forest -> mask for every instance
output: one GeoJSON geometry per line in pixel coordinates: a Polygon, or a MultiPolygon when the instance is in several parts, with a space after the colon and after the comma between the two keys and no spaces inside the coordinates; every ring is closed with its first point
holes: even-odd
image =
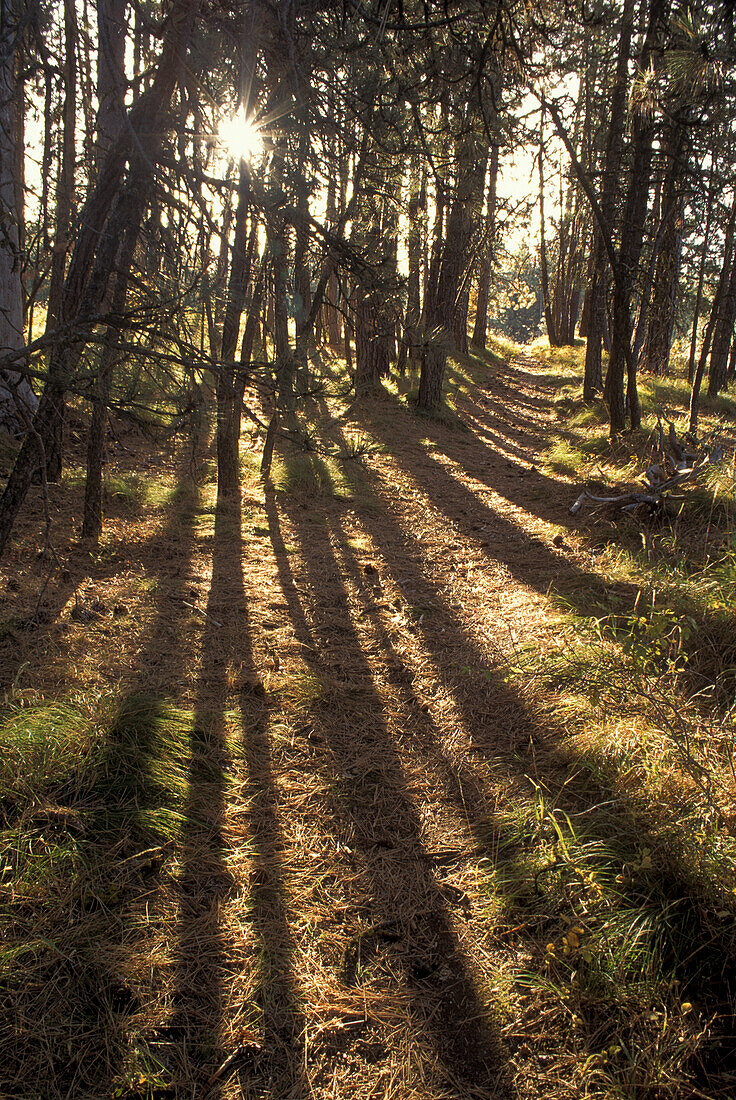
{"type": "Polygon", "coordinates": [[[733,1100],[736,1078],[736,5],[726,0],[0,0],[0,1096],[36,1100],[492,1100],[733,1100]]]}

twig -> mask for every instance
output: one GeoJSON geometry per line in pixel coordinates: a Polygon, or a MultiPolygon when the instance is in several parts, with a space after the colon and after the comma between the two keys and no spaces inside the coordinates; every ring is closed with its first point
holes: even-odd
{"type": "Polygon", "coordinates": [[[216,620],[207,612],[199,608],[194,604],[188,601],[182,601],[184,605],[204,617],[218,627],[222,629],[223,624],[216,620]]]}

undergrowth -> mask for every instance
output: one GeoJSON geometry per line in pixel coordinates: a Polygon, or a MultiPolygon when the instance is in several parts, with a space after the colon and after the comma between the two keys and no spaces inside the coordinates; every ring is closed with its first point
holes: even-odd
{"type": "MultiPolygon", "coordinates": [[[[729,1095],[734,1071],[729,1050],[736,1014],[736,778],[736,487],[734,403],[726,396],[702,402],[701,437],[724,443],[726,459],[653,516],[594,513],[581,533],[601,584],[582,577],[553,585],[549,594],[559,614],[547,647],[520,646],[509,659],[507,676],[557,732],[554,742],[539,741],[527,801],[518,801],[505,824],[507,850],[488,877],[489,895],[506,900],[506,919],[515,927],[537,924],[537,954],[503,978],[518,1022],[527,1007],[543,1014],[558,1046],[548,1056],[570,1066],[575,1095],[610,1097],[729,1095]]],[[[582,406],[580,387],[585,345],[556,350],[540,344],[535,350],[556,382],[557,427],[541,461],[557,475],[616,491],[638,481],[657,450],[656,416],[673,419],[680,435],[686,430],[688,387],[682,379],[641,379],[643,428],[611,444],[604,405],[582,406]]]]}
{"type": "Polygon", "coordinates": [[[53,703],[13,692],[5,701],[0,718],[0,916],[3,930],[0,970],[4,1015],[0,1036],[5,1050],[0,1091],[9,1096],[22,1079],[26,1096],[113,1094],[112,1066],[122,1095],[139,1074],[135,1050],[128,1046],[126,1019],[140,1007],[135,988],[125,973],[126,950],[141,934],[149,934],[156,918],[141,908],[153,885],[172,871],[174,844],[184,823],[188,787],[187,768],[192,716],[160,699],[136,696],[121,700],[81,693],[53,703]]]}

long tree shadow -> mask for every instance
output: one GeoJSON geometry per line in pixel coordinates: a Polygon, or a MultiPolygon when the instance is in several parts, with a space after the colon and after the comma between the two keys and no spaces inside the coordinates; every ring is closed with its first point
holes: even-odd
{"type": "MultiPolygon", "coordinates": [[[[596,618],[609,616],[621,631],[641,596],[641,585],[632,581],[607,582],[599,573],[581,568],[565,549],[558,550],[540,538],[526,534],[520,526],[501,515],[497,509],[463,484],[462,474],[514,504],[518,508],[556,523],[575,526],[559,499],[559,484],[536,471],[523,468],[509,461],[488,463],[484,449],[461,441],[457,433],[432,423],[428,431],[402,408],[397,410],[402,419],[402,448],[392,448],[393,458],[427,498],[489,562],[502,562],[517,580],[545,595],[551,595],[559,607],[596,618]],[[437,445],[437,449],[457,464],[462,476],[456,477],[419,442],[428,435],[437,445]]],[[[717,680],[718,698],[725,711],[733,700],[736,682],[729,669],[735,645],[728,637],[731,627],[726,616],[705,612],[695,599],[689,600],[680,592],[677,599],[677,613],[698,622],[700,628],[682,648],[690,656],[687,680],[693,691],[701,691],[717,680]],[[710,649],[702,642],[711,638],[716,642],[710,649]]],[[[362,421],[376,438],[390,448],[393,438],[385,419],[375,409],[365,408],[362,421]]]]}
{"type": "MultiPolygon", "coordinates": [[[[89,586],[95,588],[124,573],[133,562],[148,576],[155,576],[160,566],[161,542],[160,524],[165,510],[170,514],[181,514],[179,497],[189,492],[190,471],[180,462],[175,470],[176,482],[164,502],[149,506],[144,531],[137,511],[130,503],[124,509],[112,502],[105,519],[117,522],[114,541],[107,531],[99,545],[86,544],[70,533],[54,532],[59,558],[37,557],[25,571],[25,585],[20,594],[18,581],[12,575],[0,602],[0,687],[5,688],[14,682],[19,669],[23,666],[25,675],[37,682],[38,674],[49,655],[65,648],[70,623],[60,620],[61,613],[74,601],[78,621],[95,626],[112,625],[112,607],[98,610],[85,601],[80,589],[89,586]],[[120,523],[133,518],[139,525],[137,530],[135,523],[120,532],[120,523]]],[[[115,626],[125,627],[125,619],[115,626]]]]}
{"type": "MultiPolygon", "coordinates": [[[[148,916],[173,855],[183,799],[186,717],[164,699],[164,693],[150,694],[149,662],[164,647],[180,646],[180,661],[186,661],[184,621],[190,616],[183,603],[195,544],[196,492],[184,483],[167,524],[152,543],[158,576],[155,619],[139,653],[127,695],[116,704],[105,740],[82,772],[61,780],[46,795],[58,816],[51,831],[45,819],[39,826],[58,869],[48,880],[49,897],[43,903],[53,923],[50,934],[58,949],[41,955],[34,970],[27,973],[13,1046],[4,1050],[3,1072],[12,1078],[11,1092],[16,1095],[100,1097],[109,1093],[115,1081],[135,1074],[126,1037],[150,999],[150,991],[132,961],[138,951],[144,951],[150,932],[148,916]]],[[[177,684],[160,685],[169,697],[176,694],[177,684]]]]}
{"type": "Polygon", "coordinates": [[[348,850],[358,849],[361,875],[351,874],[352,905],[363,916],[343,956],[343,981],[349,986],[365,981],[364,967],[382,972],[387,985],[398,982],[409,999],[410,1027],[416,1044],[429,1044],[428,1064],[437,1063],[435,1087],[449,1088],[454,1097],[508,1095],[512,1092],[504,1054],[490,1010],[483,1002],[450,913],[448,895],[437,880],[424,842],[422,825],[408,791],[406,777],[370,663],[355,632],[340,565],[336,559],[327,528],[311,523],[298,506],[288,513],[301,547],[304,574],[300,579],[316,596],[311,608],[305,604],[287,558],[279,509],[272,489],[266,495],[268,521],[281,587],[310,672],[334,688],[322,706],[313,707],[312,720],[327,744],[326,769],[336,795],[330,812],[346,818],[332,823],[348,850]]]}
{"type": "MultiPolygon", "coordinates": [[[[451,521],[460,535],[490,561],[501,563],[521,583],[546,595],[552,583],[564,589],[566,598],[583,613],[594,613],[606,605],[610,587],[598,573],[583,569],[567,555],[550,546],[540,538],[527,534],[520,525],[507,518],[469,489],[421,446],[420,441],[427,433],[415,419],[402,410],[397,410],[401,416],[402,447],[393,448],[396,428],[390,428],[387,419],[366,408],[359,423],[392,452],[392,459],[427,497],[428,501],[451,521]]],[[[453,433],[434,427],[430,431],[441,443],[443,451],[480,483],[495,491],[497,483],[487,464],[480,459],[475,463],[468,459],[465,448],[451,442],[453,433]]],[[[539,475],[530,475],[540,500],[550,501],[558,485],[539,475]]],[[[638,590],[636,585],[617,584],[615,591],[623,604],[628,596],[632,607],[638,590]]],[[[548,503],[539,508],[539,513],[559,523],[561,519],[558,505],[548,503]]],[[[526,496],[519,494],[519,507],[534,511],[526,496]]],[[[511,500],[505,478],[496,491],[511,500]]]]}
{"type": "Polygon", "coordinates": [[[270,754],[268,723],[269,706],[256,672],[242,564],[242,516],[238,499],[217,506],[211,585],[207,605],[192,743],[179,884],[179,930],[173,1015],[158,1037],[175,1058],[185,1052],[188,1063],[184,1076],[190,1088],[205,1089],[209,1098],[220,1095],[229,1075],[238,1071],[242,1089],[258,1092],[272,1081],[282,1095],[306,1096],[301,1049],[304,1029],[293,965],[294,945],[288,919],[284,880],[284,846],[270,754]],[[235,1004],[230,993],[227,1013],[252,1024],[239,1033],[225,1027],[226,983],[242,987],[237,971],[256,972],[246,986],[252,1004],[235,1004]],[[247,775],[243,787],[233,792],[244,807],[234,823],[226,821],[226,783],[233,783],[238,761],[244,762],[247,775]],[[246,924],[254,930],[250,945],[225,938],[223,911],[226,907],[235,927],[246,924]],[[232,723],[226,712],[235,679],[239,680],[239,737],[226,737],[232,723]],[[235,861],[249,886],[243,895],[233,895],[235,880],[227,863],[235,861]]]}
{"type": "MultiPolygon", "coordinates": [[[[508,772],[522,781],[527,775],[549,793],[552,803],[583,829],[590,841],[617,851],[613,858],[625,863],[657,826],[645,805],[622,792],[620,777],[609,765],[599,761],[595,768],[570,746],[561,730],[542,725],[517,692],[506,683],[502,667],[493,667],[445,600],[442,590],[427,577],[422,548],[387,512],[374,508],[361,511],[361,523],[382,553],[394,584],[412,576],[421,602],[439,612],[426,626],[420,621],[416,628],[434,661],[435,673],[443,687],[453,695],[474,748],[490,759],[502,760],[508,772]]],[[[709,984],[710,1007],[724,1018],[718,1057],[729,1061],[731,1048],[728,1032],[732,1023],[736,970],[730,925],[714,937],[710,915],[729,886],[725,881],[720,895],[708,895],[692,866],[670,850],[665,867],[617,889],[620,903],[651,915],[665,965],[671,966],[684,988],[700,992],[701,983],[709,984]]],[[[707,1070],[695,1065],[695,1079],[707,1080],[707,1070]]]]}
{"type": "Polygon", "coordinates": [[[170,1069],[178,1087],[219,1096],[219,1081],[212,1079],[224,1059],[225,1044],[223,1034],[225,1006],[224,977],[228,970],[231,951],[223,929],[222,909],[229,899],[234,883],[226,864],[227,848],[224,832],[226,778],[230,765],[225,717],[229,666],[240,635],[242,605],[229,610],[230,596],[240,574],[240,512],[216,511],[211,583],[207,601],[201,649],[202,658],[195,691],[195,703],[188,750],[187,785],[177,879],[178,925],[174,950],[174,974],[170,1019],[153,1033],[152,1043],[170,1069]]]}

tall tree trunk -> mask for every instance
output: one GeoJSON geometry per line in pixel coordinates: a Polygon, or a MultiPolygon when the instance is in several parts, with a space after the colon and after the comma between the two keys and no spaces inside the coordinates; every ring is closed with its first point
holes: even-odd
{"type": "MultiPolygon", "coordinates": [[[[80,215],[80,230],[64,284],[61,323],[79,321],[82,330],[103,303],[110,277],[116,266],[122,235],[129,224],[139,225],[148,195],[147,190],[152,166],[158,157],[166,126],[166,113],[188,49],[200,0],[175,0],[168,21],[159,63],[150,90],[134,103],[119,137],[110,150],[80,215]],[[127,189],[120,190],[127,160],[130,160],[129,187],[137,195],[138,207],[134,213],[127,210],[127,189]]],[[[66,387],[82,353],[84,342],[81,332],[75,345],[57,344],[52,350],[48,377],[33,423],[33,431],[27,433],[0,501],[0,554],[4,549],[29,486],[33,472],[44,459],[46,441],[54,436],[66,387]]]]}
{"type": "MultiPolygon", "coordinates": [[[[640,412],[633,356],[631,350],[631,295],[641,250],[648,198],[654,128],[653,119],[640,110],[633,116],[631,127],[631,165],[626,200],[624,206],[614,292],[611,349],[604,393],[609,407],[611,437],[617,437],[625,428],[627,404],[631,428],[640,427],[640,412]],[[626,394],[623,387],[625,375],[627,379],[626,394]]],[[[640,63],[641,73],[646,73],[653,62],[668,7],[668,0],[652,0],[640,63]]]]}
{"type": "MultiPolygon", "coordinates": [[[[337,351],[340,343],[339,294],[339,286],[335,261],[331,256],[328,260],[330,267],[323,309],[323,323],[328,345],[333,351],[337,351]]],[[[337,168],[336,161],[338,141],[333,134],[329,147],[328,175],[326,193],[326,210],[325,217],[327,230],[333,233],[337,220],[337,168]]]]}
{"type": "Polygon", "coordinates": [[[711,165],[707,193],[706,217],[702,243],[692,327],[688,361],[688,368],[687,375],[689,384],[693,383],[694,376],[698,329],[702,301],[704,280],[709,244],[709,239],[713,208],[713,183],[715,168],[715,158],[711,165]]]}
{"type": "Polygon", "coordinates": [[[127,85],[125,70],[125,52],[126,30],[125,11],[128,0],[97,0],[98,53],[97,64],[97,87],[98,109],[96,131],[96,162],[101,165],[106,154],[117,137],[125,120],[125,96],[127,85]]]}
{"type": "Polygon", "coordinates": [[[400,374],[404,374],[407,360],[414,362],[416,358],[416,349],[420,316],[420,301],[421,235],[422,234],[420,201],[422,168],[418,156],[415,152],[411,159],[409,168],[407,215],[408,228],[407,237],[407,253],[408,267],[406,313],[404,319],[404,327],[399,354],[398,369],[400,374]]]}
{"type": "Polygon", "coordinates": [[[655,246],[658,250],[654,272],[651,302],[648,313],[645,338],[640,360],[640,369],[657,374],[666,374],[674,324],[682,245],[684,199],[681,182],[687,166],[684,162],[686,142],[686,120],[679,117],[673,124],[667,145],[669,160],[662,192],[661,216],[662,228],[655,239],[655,246]]]}
{"type": "MultiPolygon", "coordinates": [[[[74,0],[64,0],[65,54],[63,73],[64,90],[62,156],[57,185],[54,243],[48,299],[46,333],[52,332],[59,323],[65,270],[71,228],[75,187],[76,151],[76,61],[77,35],[76,9],[74,0]]],[[[63,442],[64,405],[62,397],[59,403],[59,415],[55,423],[55,433],[46,443],[46,476],[48,481],[56,481],[61,477],[63,442]]]]}
{"type": "Polygon", "coordinates": [[[714,306],[717,311],[710,352],[708,392],[709,396],[715,396],[726,386],[729,355],[736,319],[736,257],[732,261],[729,276],[725,281],[723,290],[714,306]]]}
{"type": "MultiPolygon", "coordinates": [[[[19,81],[20,21],[17,2],[3,0],[0,4],[0,364],[4,354],[17,352],[24,347],[24,299],[22,279],[22,227],[24,218],[22,177],[23,137],[23,84],[19,81]]],[[[29,424],[38,405],[36,396],[26,376],[11,366],[0,368],[0,424],[14,434],[21,434],[29,424]]]]}
{"type": "Polygon", "coordinates": [[[544,318],[550,346],[557,346],[558,342],[550,297],[549,279],[545,232],[545,216],[544,193],[545,184],[544,175],[544,138],[543,129],[544,111],[542,110],[540,125],[540,134],[538,156],[539,206],[540,216],[540,242],[539,246],[540,266],[540,281],[544,318]]]}
{"type": "Polygon", "coordinates": [[[219,367],[217,377],[217,424],[218,498],[237,495],[240,485],[239,456],[241,410],[237,395],[235,359],[248,279],[246,238],[247,234],[247,218],[250,199],[250,185],[247,167],[241,159],[239,166],[237,201],[231,263],[222,335],[219,367]]]}
{"type": "MultiPolygon", "coordinates": [[[[624,0],[621,18],[616,70],[611,97],[610,120],[604,158],[602,189],[600,200],[601,214],[609,231],[612,225],[618,191],[625,122],[629,64],[634,24],[634,0],[624,0]]],[[[601,348],[604,333],[608,266],[608,260],[603,228],[596,221],[593,240],[594,264],[592,281],[589,292],[586,353],[583,392],[584,403],[590,404],[603,387],[601,348]]]]}
{"type": "Polygon", "coordinates": [[[475,322],[472,337],[472,344],[479,349],[485,349],[487,340],[489,292],[495,245],[495,222],[499,165],[499,144],[495,142],[491,147],[486,205],[484,245],[481,254],[479,270],[475,322]]]}
{"type": "Polygon", "coordinates": [[[428,303],[427,313],[428,345],[424,353],[420,376],[417,410],[424,412],[438,411],[442,403],[442,391],[448,350],[452,343],[453,323],[457,298],[474,228],[473,198],[482,191],[487,153],[486,137],[475,132],[473,117],[465,119],[465,131],[457,140],[456,153],[457,178],[441,253],[436,289],[428,303]]]}
{"type": "Polygon", "coordinates": [[[119,257],[119,262],[111,304],[112,319],[107,326],[95,378],[91,420],[87,442],[87,460],[82,536],[96,542],[102,533],[103,515],[102,479],[106,428],[108,420],[108,411],[114,371],[118,356],[118,343],[123,321],[134,252],[138,237],[138,227],[133,220],[140,203],[132,191],[128,194],[129,210],[126,217],[120,220],[127,222],[119,257]]]}

